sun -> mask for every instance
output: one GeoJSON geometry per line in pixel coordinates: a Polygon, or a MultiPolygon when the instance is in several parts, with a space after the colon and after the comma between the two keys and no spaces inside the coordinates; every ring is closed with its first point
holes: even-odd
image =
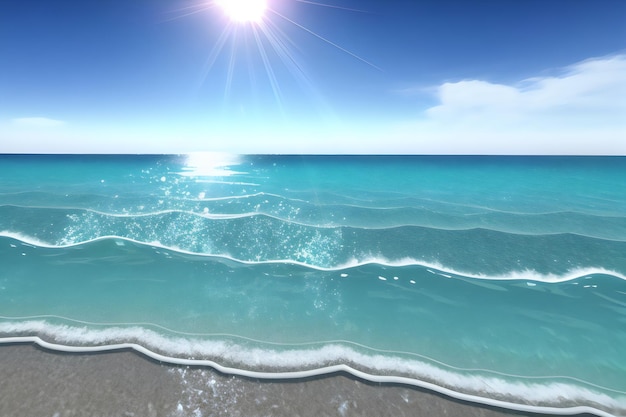
{"type": "Polygon", "coordinates": [[[217,35],[211,42],[212,47],[204,67],[203,81],[207,79],[212,67],[219,61],[226,72],[226,81],[223,85],[225,98],[229,96],[236,75],[246,71],[238,71],[244,56],[248,66],[249,85],[257,88],[257,74],[265,70],[272,92],[282,110],[283,93],[279,85],[278,74],[282,74],[285,69],[292,74],[297,83],[313,92],[317,96],[315,89],[297,56],[302,52],[290,34],[293,27],[380,71],[379,67],[293,19],[285,11],[289,11],[292,7],[284,7],[292,3],[307,6],[315,6],[343,10],[354,13],[367,13],[366,11],[325,3],[325,1],[342,1],[340,0],[189,0],[192,5],[179,9],[180,16],[176,18],[181,18],[210,10],[221,15],[222,31],[213,32],[217,35]],[[285,67],[276,71],[273,65],[276,60],[285,67]],[[222,52],[227,56],[222,58],[222,52]]]}
{"type": "Polygon", "coordinates": [[[265,14],[267,7],[267,0],[215,0],[215,3],[222,9],[226,16],[230,18],[232,22],[243,23],[257,23],[261,22],[265,14]]]}

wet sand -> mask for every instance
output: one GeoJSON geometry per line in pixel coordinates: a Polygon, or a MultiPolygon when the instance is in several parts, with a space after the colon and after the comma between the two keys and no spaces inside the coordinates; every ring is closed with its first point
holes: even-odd
{"type": "Polygon", "coordinates": [[[454,416],[483,417],[529,416],[524,413],[518,413],[456,401],[440,395],[411,387],[365,383],[345,375],[336,375],[300,381],[267,382],[221,374],[209,368],[177,367],[158,363],[132,351],[115,352],[98,354],[65,354],[47,351],[29,344],[0,346],[0,416],[101,417],[180,417],[184,416],[241,417],[267,416],[286,417],[318,417],[329,416],[352,417],[454,416]]]}

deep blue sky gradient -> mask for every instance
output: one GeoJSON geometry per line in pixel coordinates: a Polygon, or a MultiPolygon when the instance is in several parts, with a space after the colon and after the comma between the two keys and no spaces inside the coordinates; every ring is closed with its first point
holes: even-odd
{"type": "MultiPolygon", "coordinates": [[[[379,68],[374,68],[271,13],[267,13],[290,41],[294,60],[306,76],[306,82],[292,73],[270,50],[268,55],[280,93],[277,99],[259,53],[239,42],[230,91],[226,92],[229,44],[208,71],[205,64],[226,22],[216,7],[201,10],[202,2],[182,0],[81,1],[71,0],[5,0],[0,3],[0,123],[4,122],[4,135],[0,129],[0,144],[12,140],[10,121],[22,118],[45,118],[62,121],[67,141],[61,132],[55,135],[58,146],[74,146],[77,134],[89,143],[91,132],[110,129],[111,135],[139,135],[159,131],[164,134],[157,140],[175,143],[182,137],[194,138],[196,151],[221,148],[230,126],[250,133],[260,129],[271,136],[273,130],[295,134],[311,125],[332,131],[336,125],[357,131],[360,121],[374,126],[415,117],[438,102],[432,91],[445,82],[484,80],[492,83],[513,84],[532,77],[549,76],[563,68],[588,59],[624,53],[626,45],[626,1],[543,0],[423,1],[326,0],[327,5],[364,10],[357,12],[302,3],[292,0],[269,0],[270,7],[379,68]],[[220,124],[219,135],[210,127],[220,124]],[[199,12],[183,16],[192,9],[199,12]]],[[[93,140],[94,150],[102,148],[102,138],[93,140]]]]}

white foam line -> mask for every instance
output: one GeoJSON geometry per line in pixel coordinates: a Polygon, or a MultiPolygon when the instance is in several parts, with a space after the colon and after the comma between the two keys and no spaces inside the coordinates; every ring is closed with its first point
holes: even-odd
{"type": "Polygon", "coordinates": [[[85,212],[100,215],[104,217],[121,218],[130,218],[128,219],[156,216],[160,216],[170,214],[185,214],[210,219],[222,220],[225,219],[236,219],[255,216],[264,214],[263,213],[251,212],[232,214],[216,214],[212,213],[196,212],[185,210],[179,210],[175,209],[150,212],[124,213],[117,213],[105,212],[88,208],[72,207],[54,207],[32,206],[27,206],[11,205],[14,207],[32,209],[65,210],[85,212]]]}
{"type": "Polygon", "coordinates": [[[160,216],[170,214],[183,214],[210,219],[221,220],[236,219],[250,217],[257,215],[259,215],[259,213],[250,212],[234,214],[219,214],[189,211],[185,210],[165,210],[152,212],[134,213],[109,213],[91,209],[77,209],[79,210],[89,212],[107,217],[120,218],[136,218],[156,216],[160,216]]]}
{"type": "MultiPolygon", "coordinates": [[[[572,235],[584,238],[595,239],[613,242],[626,242],[626,240],[615,237],[610,237],[599,234],[588,234],[561,230],[537,232],[527,232],[513,228],[509,229],[505,227],[487,227],[469,224],[465,226],[450,227],[443,225],[435,225],[431,223],[392,223],[376,226],[365,226],[357,222],[352,223],[347,221],[343,222],[328,218],[329,224],[323,224],[304,221],[298,221],[265,211],[230,214],[191,211],[174,209],[149,212],[123,213],[106,212],[82,207],[62,206],[49,207],[45,206],[29,206],[9,204],[0,206],[8,206],[21,208],[82,211],[115,218],[135,218],[155,216],[170,214],[184,214],[214,220],[230,220],[260,216],[269,218],[289,224],[320,229],[335,229],[344,227],[353,229],[379,231],[396,229],[406,227],[414,227],[442,231],[488,231],[510,235],[536,237],[542,237],[564,235],[572,235]]],[[[224,199],[231,199],[262,195],[262,193],[239,197],[231,197],[197,200],[192,199],[191,201],[210,201],[224,199]]],[[[373,208],[359,207],[369,210],[396,210],[396,208],[373,208]]],[[[462,216],[450,215],[451,216],[462,220],[462,216]]],[[[415,209],[417,208],[406,207],[402,209],[415,209]]],[[[333,204],[332,207],[342,206],[333,204]]],[[[527,214],[533,217],[534,214],[527,214]]]]}
{"type": "MultiPolygon", "coordinates": [[[[73,206],[37,206],[13,204],[8,204],[6,205],[0,205],[0,207],[12,207],[24,209],[49,210],[57,210],[78,211],[92,213],[108,217],[123,218],[133,218],[154,216],[177,213],[193,215],[200,215],[204,217],[204,213],[200,212],[195,212],[187,210],[174,209],[170,209],[146,212],[107,212],[85,207],[73,206]]],[[[238,216],[242,214],[240,213],[235,214],[219,214],[222,216],[238,216]]],[[[251,212],[248,214],[257,214],[251,212]]],[[[193,200],[196,201],[204,201],[202,200],[193,200]]],[[[242,213],[243,214],[247,214],[249,213],[242,213]]]]}
{"type": "MultiPolygon", "coordinates": [[[[88,212],[107,217],[120,218],[136,218],[156,216],[171,214],[185,214],[193,216],[215,220],[227,220],[261,216],[270,218],[290,224],[313,228],[328,229],[346,227],[365,230],[383,230],[394,229],[404,227],[418,227],[442,230],[455,231],[463,231],[477,229],[472,227],[464,228],[454,228],[432,227],[431,225],[406,223],[393,223],[388,225],[377,227],[368,227],[356,224],[338,222],[326,225],[322,224],[303,221],[297,221],[264,211],[223,214],[225,213],[197,212],[186,210],[172,209],[146,212],[126,213],[107,212],[83,207],[65,206],[31,206],[12,204],[0,205],[0,207],[13,207],[27,209],[52,210],[62,210],[88,212]]],[[[387,208],[373,208],[370,210],[392,210],[387,208]]],[[[199,199],[191,201],[213,201],[210,199],[199,199]]],[[[263,193],[252,195],[246,197],[262,195],[263,193]]],[[[227,197],[224,199],[236,198],[238,197],[227,197]]],[[[330,205],[336,208],[337,205],[330,205]]],[[[505,230],[501,233],[507,233],[505,230]]],[[[334,218],[332,221],[337,222],[334,218]]]]}
{"type": "Polygon", "coordinates": [[[13,239],[19,241],[23,244],[33,247],[52,248],[58,248],[60,247],[55,245],[51,245],[48,243],[42,241],[30,236],[26,236],[19,233],[12,232],[8,231],[0,231],[0,237],[5,237],[13,239]]]}
{"type": "MultiPolygon", "coordinates": [[[[149,212],[127,213],[111,213],[87,208],[73,207],[55,207],[33,206],[11,205],[13,207],[29,209],[60,210],[67,210],[91,213],[106,217],[119,218],[126,218],[130,219],[155,216],[160,216],[170,214],[183,214],[213,220],[232,220],[255,217],[265,217],[289,224],[318,229],[335,229],[345,227],[357,228],[367,230],[382,230],[406,226],[409,227],[416,225],[405,225],[376,228],[369,228],[356,226],[352,226],[345,224],[332,224],[328,225],[300,222],[262,211],[258,212],[248,212],[232,214],[215,213],[207,212],[197,212],[186,210],[180,210],[174,209],[149,212]]],[[[416,226],[419,227],[427,227],[425,226],[416,226]]]]}
{"type": "MultiPolygon", "coordinates": [[[[426,198],[422,200],[438,203],[444,205],[463,207],[478,209],[488,212],[505,214],[516,215],[544,215],[568,213],[572,213],[584,215],[603,217],[605,216],[601,215],[596,213],[598,212],[586,211],[560,210],[536,212],[521,212],[478,205],[472,204],[450,202],[441,200],[431,199],[426,198]]],[[[617,214],[613,214],[609,217],[623,217],[620,212],[617,214]]],[[[612,200],[608,200],[606,201],[616,202],[612,200]]]]}
{"type": "Polygon", "coordinates": [[[263,192],[259,192],[258,195],[261,195],[273,197],[284,200],[291,201],[295,201],[304,203],[311,204],[310,201],[297,198],[289,197],[278,194],[263,192]]]}
{"type": "MultiPolygon", "coordinates": [[[[45,322],[36,322],[35,319],[58,319],[84,325],[119,328],[143,328],[150,327],[163,330],[169,333],[182,336],[222,338],[236,339],[271,346],[290,347],[307,347],[337,345],[349,345],[380,354],[408,356],[421,359],[455,371],[493,374],[499,376],[530,380],[567,380],[603,390],[626,395],[626,391],[622,391],[597,384],[578,378],[570,376],[552,375],[531,376],[507,373],[484,368],[465,368],[452,365],[422,354],[405,351],[382,349],[349,340],[341,339],[295,343],[284,343],[261,340],[239,335],[226,333],[203,333],[178,331],[155,323],[145,322],[128,322],[124,323],[116,322],[93,322],[49,314],[21,316],[0,316],[1,320],[30,320],[30,322],[21,323],[21,330],[27,329],[35,323],[39,328],[46,325],[55,327],[45,322]]],[[[43,329],[49,333],[55,333],[49,329],[43,329]]],[[[0,323],[0,332],[3,327],[0,323]]]]}
{"type": "MultiPolygon", "coordinates": [[[[467,213],[462,216],[471,217],[495,214],[502,214],[509,215],[512,217],[534,217],[555,216],[572,215],[584,217],[588,217],[602,219],[609,219],[616,220],[625,219],[626,215],[608,214],[602,214],[571,210],[564,210],[544,212],[530,212],[526,213],[522,212],[516,212],[493,210],[485,209],[488,212],[480,213],[467,213]]],[[[437,214],[441,212],[433,211],[437,214]]]]}
{"type": "MultiPolygon", "coordinates": [[[[349,200],[362,202],[377,203],[379,204],[396,200],[406,200],[408,199],[420,201],[433,202],[445,206],[465,207],[482,210],[480,213],[466,213],[462,216],[476,216],[491,213],[496,213],[517,216],[535,216],[569,214],[576,214],[584,216],[603,218],[607,217],[618,219],[622,219],[626,217],[626,213],[612,211],[610,215],[600,214],[596,211],[554,210],[556,211],[530,212],[521,212],[494,208],[478,205],[466,204],[426,198],[416,199],[412,196],[401,193],[398,193],[401,197],[378,200],[370,200],[360,199],[355,197],[329,193],[330,195],[349,200]]],[[[260,196],[269,196],[278,198],[283,200],[300,202],[311,204],[310,201],[278,194],[262,192],[242,195],[206,198],[202,199],[187,198],[177,199],[188,201],[220,201],[234,199],[243,199],[260,196]]],[[[327,204],[321,203],[324,206],[341,206],[366,209],[370,210],[405,209],[420,209],[438,214],[453,214],[425,208],[405,205],[359,205],[346,202],[338,202],[334,201],[327,204]]],[[[59,194],[32,190],[8,193],[0,193],[0,196],[9,196],[34,193],[41,194],[50,194],[62,196],[59,194]]],[[[309,193],[318,194],[318,192],[313,190],[300,190],[291,192],[298,193],[309,193]]],[[[106,198],[114,198],[110,195],[100,194],[88,194],[91,196],[106,198]]],[[[133,198],[124,195],[122,198],[133,198]]],[[[608,201],[617,202],[613,200],[605,200],[608,201]]],[[[316,205],[320,205],[319,201],[316,205]]]]}
{"type": "Polygon", "coordinates": [[[212,197],[200,199],[188,198],[179,198],[179,200],[190,201],[202,201],[206,202],[215,201],[222,201],[231,200],[244,199],[261,196],[265,194],[263,192],[259,192],[259,193],[248,194],[232,196],[216,197],[212,197]]]}
{"type": "MultiPolygon", "coordinates": [[[[198,176],[192,175],[186,176],[188,175],[182,175],[191,178],[195,178],[195,183],[202,183],[226,185],[239,185],[257,187],[262,185],[258,183],[244,182],[232,181],[214,180],[202,179],[198,179],[198,176]]],[[[245,173],[241,173],[239,174],[243,174],[245,173]]]]}
{"type": "Polygon", "coordinates": [[[514,216],[537,216],[567,214],[576,214],[586,216],[602,218],[609,217],[609,218],[622,219],[626,217],[619,214],[604,215],[590,212],[566,210],[561,210],[541,212],[520,212],[503,210],[476,205],[470,205],[461,203],[447,202],[439,200],[429,199],[416,199],[409,195],[404,195],[404,197],[379,200],[367,200],[335,194],[330,194],[338,197],[363,202],[378,203],[393,202],[399,200],[413,200],[430,202],[434,202],[443,206],[464,207],[481,210],[480,212],[462,213],[457,213],[443,212],[438,210],[408,205],[390,205],[386,206],[362,205],[352,204],[348,202],[334,202],[327,204],[321,204],[327,206],[336,206],[349,207],[370,210],[402,210],[411,209],[430,212],[434,214],[449,215],[457,218],[478,216],[494,214],[502,214],[514,216]]]}
{"type": "Polygon", "coordinates": [[[301,379],[332,374],[341,372],[345,372],[364,380],[377,383],[394,383],[414,386],[437,392],[459,400],[525,412],[541,413],[557,415],[571,415],[585,413],[590,413],[602,417],[618,417],[608,412],[588,406],[560,407],[539,406],[522,404],[482,397],[475,395],[458,392],[435,384],[407,377],[375,375],[358,370],[344,364],[334,365],[310,370],[282,372],[269,372],[253,371],[224,366],[211,360],[186,359],[167,356],[152,351],[140,345],[133,343],[124,343],[96,346],[68,346],[47,342],[36,336],[20,336],[0,339],[0,344],[33,343],[46,349],[70,353],[89,353],[131,349],[155,360],[175,365],[190,366],[205,366],[210,367],[222,373],[246,377],[270,380],[291,379],[301,379]]]}
{"type": "Polygon", "coordinates": [[[425,265],[409,258],[395,262],[374,259],[365,261],[350,261],[336,267],[323,267],[309,264],[293,260],[283,259],[256,261],[243,260],[220,254],[199,253],[185,250],[180,248],[162,245],[160,242],[146,242],[122,236],[110,235],[101,236],[83,241],[67,244],[57,245],[44,242],[32,237],[9,231],[0,231],[0,237],[5,237],[20,241],[24,244],[50,249],[65,249],[108,240],[120,240],[148,247],[166,250],[184,255],[196,256],[206,258],[213,258],[222,259],[246,265],[284,264],[301,266],[307,268],[322,271],[329,272],[373,264],[379,264],[385,266],[411,266],[415,265],[420,266],[425,265]]]}
{"type": "MultiPolygon", "coordinates": [[[[257,193],[218,197],[212,197],[200,199],[188,198],[176,198],[176,196],[169,197],[171,198],[169,199],[191,201],[203,201],[207,202],[214,201],[234,200],[239,199],[245,199],[253,197],[266,196],[275,197],[283,200],[310,203],[310,202],[301,199],[293,198],[271,193],[261,192],[257,193]]],[[[0,196],[8,196],[34,193],[39,194],[50,194],[62,197],[64,197],[64,194],[36,191],[21,191],[23,192],[11,193],[0,193],[0,196]]],[[[90,196],[94,196],[109,199],[115,199],[114,195],[96,194],[87,194],[90,196]]],[[[130,197],[126,195],[118,198],[130,199],[134,199],[134,197],[130,197]]],[[[44,208],[55,208],[53,207],[41,207],[44,208]]],[[[69,208],[67,207],[57,207],[60,208],[69,208]]],[[[74,208],[80,208],[79,206],[74,208]]]]}
{"type": "Polygon", "coordinates": [[[325,267],[288,259],[278,259],[259,261],[243,260],[221,254],[202,253],[190,251],[175,247],[163,245],[159,242],[146,242],[126,237],[111,235],[102,236],[84,241],[62,245],[49,244],[32,237],[9,231],[0,231],[0,237],[5,237],[20,241],[24,244],[50,249],[62,249],[76,247],[92,243],[109,240],[120,240],[148,247],[161,249],[185,255],[226,260],[245,265],[270,265],[279,264],[294,265],[315,270],[327,272],[337,271],[371,265],[378,265],[386,267],[409,267],[413,266],[433,269],[437,275],[446,274],[452,277],[499,281],[531,281],[549,284],[566,282],[578,279],[587,275],[592,275],[596,274],[609,275],[615,278],[626,280],[626,276],[616,271],[599,267],[575,268],[562,275],[548,274],[542,274],[534,270],[512,271],[508,272],[504,275],[498,275],[490,276],[453,270],[439,264],[420,261],[413,258],[404,258],[394,261],[383,258],[371,258],[363,260],[354,259],[333,267],[325,267]]]}

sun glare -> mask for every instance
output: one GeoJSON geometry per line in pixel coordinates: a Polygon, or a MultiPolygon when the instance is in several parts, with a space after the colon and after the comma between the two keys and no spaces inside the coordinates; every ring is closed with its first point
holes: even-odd
{"type": "Polygon", "coordinates": [[[240,23],[248,23],[246,22],[257,23],[263,19],[267,6],[267,0],[216,0],[216,3],[232,21],[240,23]]]}
{"type": "Polygon", "coordinates": [[[227,56],[220,61],[226,69],[226,81],[224,85],[224,94],[226,98],[230,93],[238,67],[242,65],[240,57],[244,57],[247,62],[251,86],[257,86],[256,77],[257,69],[265,70],[269,84],[278,103],[281,108],[282,93],[279,84],[278,73],[272,65],[278,60],[290,72],[301,86],[308,88],[316,95],[315,89],[297,56],[302,52],[290,34],[295,29],[312,36],[346,54],[376,69],[380,68],[297,21],[284,11],[290,11],[289,7],[282,9],[286,4],[293,3],[302,5],[323,7],[361,13],[365,11],[323,3],[329,0],[191,0],[192,5],[179,9],[180,18],[209,10],[215,11],[227,20],[223,26],[220,34],[212,42],[213,46],[205,63],[204,78],[206,79],[213,66],[219,60],[222,53],[227,56]]]}

